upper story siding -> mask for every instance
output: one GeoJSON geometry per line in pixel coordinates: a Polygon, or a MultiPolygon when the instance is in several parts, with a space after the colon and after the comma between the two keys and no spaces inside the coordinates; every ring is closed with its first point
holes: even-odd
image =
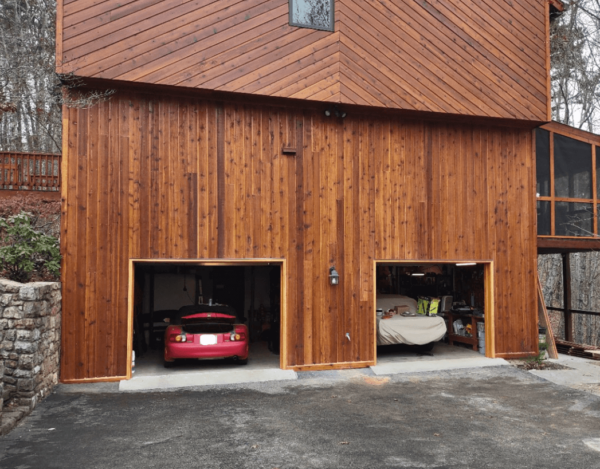
{"type": "Polygon", "coordinates": [[[548,0],[335,0],[335,32],[289,26],[289,0],[58,0],[57,67],[59,72],[73,72],[78,76],[261,95],[461,115],[539,121],[548,121],[548,77],[547,68],[548,0]]]}

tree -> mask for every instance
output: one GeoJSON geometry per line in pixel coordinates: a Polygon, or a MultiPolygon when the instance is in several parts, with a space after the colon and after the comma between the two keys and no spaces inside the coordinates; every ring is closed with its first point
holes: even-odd
{"type": "Polygon", "coordinates": [[[552,109],[553,119],[559,122],[592,132],[600,125],[600,57],[598,53],[600,49],[600,0],[572,0],[564,2],[567,7],[564,13],[551,24],[551,69],[552,109]]]}
{"type": "Polygon", "coordinates": [[[3,0],[0,4],[0,151],[61,152],[61,113],[63,104],[73,107],[89,107],[99,100],[107,98],[114,92],[110,90],[99,92],[81,93],[77,90],[84,84],[75,74],[59,75],[55,73],[56,0],[3,0]]]}

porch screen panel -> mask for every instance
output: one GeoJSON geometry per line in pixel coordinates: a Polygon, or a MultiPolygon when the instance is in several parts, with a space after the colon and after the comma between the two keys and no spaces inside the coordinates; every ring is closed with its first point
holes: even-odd
{"type": "Polygon", "coordinates": [[[559,134],[554,134],[554,159],[555,193],[555,197],[569,198],[592,199],[592,188],[591,145],[559,134]]]}
{"type": "Polygon", "coordinates": [[[536,174],[537,180],[536,191],[538,196],[550,196],[550,133],[546,130],[537,128],[536,131],[536,174]]]}
{"type": "Polygon", "coordinates": [[[596,175],[597,195],[600,199],[600,146],[596,146],[596,175]]]}
{"type": "Polygon", "coordinates": [[[551,235],[551,203],[548,201],[537,201],[537,229],[538,235],[551,235]]]}
{"type": "Polygon", "coordinates": [[[556,236],[569,236],[586,237],[593,236],[593,205],[586,203],[558,202],[557,200],[555,212],[555,232],[556,236]]]}

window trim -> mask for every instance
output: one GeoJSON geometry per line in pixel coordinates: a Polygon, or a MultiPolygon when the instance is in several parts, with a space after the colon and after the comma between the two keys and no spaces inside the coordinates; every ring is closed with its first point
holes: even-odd
{"type": "Polygon", "coordinates": [[[308,29],[326,31],[331,32],[335,32],[335,0],[329,0],[331,5],[330,22],[331,20],[331,28],[327,28],[316,26],[311,26],[303,24],[295,23],[294,24],[292,15],[293,9],[293,5],[296,0],[288,0],[289,12],[289,25],[295,27],[303,28],[308,29]]]}

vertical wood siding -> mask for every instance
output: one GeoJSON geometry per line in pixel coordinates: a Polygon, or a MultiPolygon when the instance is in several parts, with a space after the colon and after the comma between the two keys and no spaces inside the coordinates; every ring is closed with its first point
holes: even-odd
{"type": "Polygon", "coordinates": [[[547,0],[335,0],[335,33],[289,26],[289,0],[58,0],[58,64],[60,73],[72,72],[79,76],[302,99],[434,112],[543,121],[547,119],[548,92],[546,53],[546,21],[549,13],[547,0]]]}
{"type": "Polygon", "coordinates": [[[535,260],[536,256],[534,181],[531,130],[446,124],[384,117],[376,118],[350,114],[344,121],[306,110],[121,93],[89,110],[66,109],[62,229],[63,261],[63,331],[62,380],[126,375],[128,259],[133,258],[286,258],[288,267],[287,335],[289,355],[287,365],[324,364],[373,360],[373,260],[378,259],[487,259],[495,261],[496,350],[500,355],[534,351],[536,346],[535,260]],[[340,287],[330,287],[327,277],[331,264],[341,273],[340,287]],[[297,147],[296,156],[282,154],[282,147],[297,147]]]}

